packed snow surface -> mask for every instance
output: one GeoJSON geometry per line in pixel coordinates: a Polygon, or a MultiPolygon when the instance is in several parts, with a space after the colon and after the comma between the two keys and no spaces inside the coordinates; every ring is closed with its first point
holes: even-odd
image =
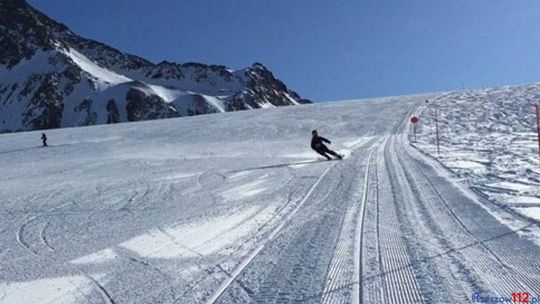
{"type": "Polygon", "coordinates": [[[529,86],[507,87],[465,92],[457,92],[443,95],[436,99],[422,111],[421,122],[418,127],[417,144],[423,151],[436,156],[435,111],[437,109],[440,135],[441,154],[439,160],[463,182],[471,185],[473,189],[503,207],[507,207],[533,219],[540,221],[540,165],[535,108],[534,104],[539,103],[540,85],[527,85],[529,86]]]}
{"type": "MultiPolygon", "coordinates": [[[[50,147],[39,147],[40,131],[0,135],[0,303],[394,303],[469,303],[474,292],[487,296],[510,297],[512,292],[526,291],[533,295],[540,294],[540,283],[536,223],[494,204],[442,170],[439,163],[410,146],[408,117],[426,110],[424,100],[433,96],[412,96],[227,113],[176,119],[46,131],[50,147]],[[325,161],[308,147],[313,128],[333,143],[328,146],[346,157],[341,161],[325,161]]],[[[477,160],[490,154],[451,160],[467,170],[492,170],[477,160]]],[[[510,188],[514,191],[536,191],[532,182],[518,183],[508,179],[495,181],[498,188],[510,188]]],[[[174,92],[161,91],[174,100],[174,92]]],[[[424,145],[432,153],[429,140],[424,145]]],[[[526,133],[519,138],[530,140],[526,133]]]]}

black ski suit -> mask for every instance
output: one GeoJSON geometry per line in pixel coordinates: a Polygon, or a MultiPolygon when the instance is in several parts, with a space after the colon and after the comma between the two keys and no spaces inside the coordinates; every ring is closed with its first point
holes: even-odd
{"type": "Polygon", "coordinates": [[[43,132],[41,138],[44,148],[45,147],[49,146],[47,144],[47,137],[43,132]]]}
{"type": "Polygon", "coordinates": [[[311,143],[311,148],[329,160],[331,159],[331,157],[327,155],[327,153],[336,157],[336,158],[340,158],[342,157],[335,152],[329,149],[323,142],[330,144],[331,142],[327,139],[323,137],[317,135],[313,135],[311,143]]]}

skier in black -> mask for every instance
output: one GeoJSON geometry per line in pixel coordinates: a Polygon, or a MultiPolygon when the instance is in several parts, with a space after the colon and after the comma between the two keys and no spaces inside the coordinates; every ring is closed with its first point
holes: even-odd
{"type": "Polygon", "coordinates": [[[43,147],[47,147],[48,146],[47,143],[47,137],[45,133],[42,133],[41,139],[43,144],[43,147]]]}
{"type": "Polygon", "coordinates": [[[311,148],[323,156],[328,160],[331,160],[331,157],[327,155],[327,153],[334,156],[337,159],[342,159],[342,156],[331,150],[322,142],[325,142],[331,145],[331,142],[327,139],[318,135],[316,130],[313,130],[312,133],[311,148]]]}

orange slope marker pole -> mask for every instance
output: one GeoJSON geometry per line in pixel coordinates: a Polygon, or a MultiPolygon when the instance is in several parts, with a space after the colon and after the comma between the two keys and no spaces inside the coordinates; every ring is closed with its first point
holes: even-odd
{"type": "Polygon", "coordinates": [[[437,108],[436,110],[435,108],[435,120],[436,134],[437,148],[438,156],[440,156],[440,150],[439,135],[438,118],[437,108]]]}
{"type": "Polygon", "coordinates": [[[539,154],[539,161],[540,159],[540,107],[537,103],[535,106],[536,112],[537,131],[538,136],[539,154]]]}

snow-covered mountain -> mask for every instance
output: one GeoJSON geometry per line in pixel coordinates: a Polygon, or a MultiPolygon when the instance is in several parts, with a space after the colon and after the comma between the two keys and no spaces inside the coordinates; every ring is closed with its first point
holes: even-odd
{"type": "Polygon", "coordinates": [[[259,62],[245,69],[234,71],[223,66],[194,63],[180,64],[166,61],[156,64],[139,57],[125,53],[99,42],[80,37],[64,25],[53,20],[29,5],[23,0],[0,0],[0,91],[0,132],[80,126],[155,119],[211,113],[310,103],[291,90],[259,62]]]}

